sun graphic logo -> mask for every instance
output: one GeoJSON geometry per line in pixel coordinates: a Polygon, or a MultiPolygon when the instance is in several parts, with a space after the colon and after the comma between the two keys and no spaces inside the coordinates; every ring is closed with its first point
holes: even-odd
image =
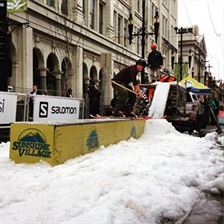
{"type": "Polygon", "coordinates": [[[18,151],[20,157],[25,156],[29,156],[40,157],[49,158],[51,157],[51,153],[49,149],[49,146],[51,145],[48,144],[44,135],[40,130],[36,129],[27,129],[21,133],[17,141],[13,142],[13,146],[12,149],[18,151]]]}
{"type": "Polygon", "coordinates": [[[137,132],[135,127],[132,127],[130,135],[132,136],[130,137],[137,138],[137,132]]]}
{"type": "Polygon", "coordinates": [[[89,149],[90,150],[94,148],[97,148],[99,146],[98,137],[96,130],[93,130],[90,134],[87,140],[87,145],[89,149]]]}

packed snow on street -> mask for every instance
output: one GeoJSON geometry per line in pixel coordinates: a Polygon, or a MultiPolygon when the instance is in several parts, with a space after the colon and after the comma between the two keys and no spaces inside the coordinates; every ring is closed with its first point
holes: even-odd
{"type": "Polygon", "coordinates": [[[177,132],[172,125],[164,119],[153,119],[147,121],[143,135],[137,140],[132,138],[127,141],[123,141],[105,148],[103,146],[97,151],[68,161],[64,164],[52,167],[46,163],[30,164],[16,164],[9,159],[9,142],[0,144],[0,222],[6,224],[72,224],[156,224],[163,218],[177,220],[189,212],[197,200],[201,191],[224,191],[224,159],[223,155],[224,137],[219,137],[215,132],[200,138],[177,132]]]}

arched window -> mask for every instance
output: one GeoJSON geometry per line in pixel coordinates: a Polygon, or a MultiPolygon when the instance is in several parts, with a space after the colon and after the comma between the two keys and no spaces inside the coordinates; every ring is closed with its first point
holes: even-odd
{"type": "Polygon", "coordinates": [[[86,94],[87,93],[88,85],[88,69],[86,64],[84,62],[83,64],[83,94],[86,94]]]}
{"type": "Polygon", "coordinates": [[[93,65],[90,70],[90,77],[91,81],[97,81],[97,70],[95,66],[93,65]]]}
{"type": "Polygon", "coordinates": [[[58,60],[57,56],[53,53],[50,53],[47,59],[47,88],[50,96],[51,95],[57,95],[56,84],[56,76],[55,72],[58,71],[58,60]]]}

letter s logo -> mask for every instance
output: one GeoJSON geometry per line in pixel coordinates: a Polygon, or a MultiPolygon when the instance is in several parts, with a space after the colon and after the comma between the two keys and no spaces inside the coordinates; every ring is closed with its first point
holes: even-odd
{"type": "Polygon", "coordinates": [[[48,117],[48,102],[40,102],[39,107],[39,117],[44,118],[48,117]]]}

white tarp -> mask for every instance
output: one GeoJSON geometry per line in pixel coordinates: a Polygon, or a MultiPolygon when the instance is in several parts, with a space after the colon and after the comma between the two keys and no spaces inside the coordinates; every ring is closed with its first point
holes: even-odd
{"type": "Polygon", "coordinates": [[[0,92],[0,124],[8,124],[12,122],[15,122],[16,118],[17,99],[17,94],[13,93],[4,92],[0,92]]]}
{"type": "Polygon", "coordinates": [[[155,118],[162,118],[164,115],[164,113],[166,106],[168,96],[170,87],[170,83],[160,82],[158,82],[158,83],[155,90],[152,103],[149,109],[148,117],[149,116],[155,118]]]}
{"type": "Polygon", "coordinates": [[[72,122],[75,120],[79,118],[80,103],[79,99],[64,97],[59,97],[40,95],[36,95],[34,98],[34,104],[33,121],[43,122],[54,121],[61,121],[72,122]]]}

